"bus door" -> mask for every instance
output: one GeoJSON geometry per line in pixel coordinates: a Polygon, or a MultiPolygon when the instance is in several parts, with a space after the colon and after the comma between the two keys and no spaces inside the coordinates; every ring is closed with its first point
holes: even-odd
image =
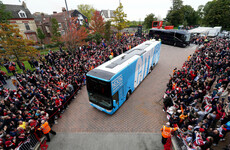
{"type": "Polygon", "coordinates": [[[119,103],[120,105],[125,101],[126,97],[124,93],[124,86],[122,86],[119,91],[119,100],[120,102],[119,103]]]}

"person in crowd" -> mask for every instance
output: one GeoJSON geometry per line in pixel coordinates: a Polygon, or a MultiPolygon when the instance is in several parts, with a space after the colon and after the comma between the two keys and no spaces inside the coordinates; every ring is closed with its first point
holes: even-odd
{"type": "Polygon", "coordinates": [[[170,127],[170,122],[167,122],[165,126],[164,124],[162,128],[161,127],[162,140],[163,141],[161,141],[164,146],[164,149],[166,150],[170,150],[171,146],[171,136],[172,132],[176,131],[178,129],[177,127],[175,128],[170,127]]]}
{"type": "Polygon", "coordinates": [[[224,141],[228,128],[227,124],[230,120],[229,115],[229,96],[227,96],[229,93],[230,70],[229,59],[230,53],[229,48],[230,40],[221,38],[209,39],[205,37],[198,37],[192,41],[196,44],[202,45],[193,53],[195,54],[190,55],[183,65],[181,69],[174,69],[173,75],[169,81],[165,94],[167,94],[164,100],[165,112],[169,112],[173,107],[175,113],[168,118],[171,123],[173,123],[173,126],[178,125],[183,139],[188,142],[188,147],[192,148],[206,150],[212,146],[210,145],[217,146],[219,142],[224,141]],[[175,114],[180,120],[176,120],[175,114]]]}
{"type": "Polygon", "coordinates": [[[42,131],[46,137],[47,138],[47,142],[50,142],[50,138],[49,133],[54,134],[52,135],[56,135],[56,132],[51,129],[51,127],[50,127],[48,122],[44,120],[42,120],[41,123],[42,124],[40,128],[39,129],[39,130],[43,130],[42,131]]]}
{"type": "MultiPolygon", "coordinates": [[[[44,129],[42,128],[48,125],[50,127],[56,123],[61,116],[71,103],[74,98],[74,95],[78,94],[82,86],[85,85],[86,73],[92,69],[100,65],[106,61],[110,60],[109,57],[111,54],[115,57],[135,46],[144,42],[147,39],[144,37],[140,38],[123,34],[119,40],[113,34],[109,45],[103,40],[102,44],[97,44],[94,42],[90,42],[73,52],[68,50],[64,50],[61,46],[59,51],[54,52],[50,51],[46,56],[39,56],[38,60],[32,58],[28,61],[32,68],[37,68],[33,71],[25,69],[23,73],[17,73],[15,69],[14,74],[16,78],[17,84],[15,84],[17,88],[16,90],[5,88],[0,88],[0,97],[2,98],[0,101],[0,134],[2,141],[0,144],[5,149],[11,149],[18,146],[19,142],[24,142],[30,134],[37,134],[40,138],[44,133],[44,129]]],[[[4,59],[4,66],[8,69],[13,65],[11,61],[4,59]]]]}

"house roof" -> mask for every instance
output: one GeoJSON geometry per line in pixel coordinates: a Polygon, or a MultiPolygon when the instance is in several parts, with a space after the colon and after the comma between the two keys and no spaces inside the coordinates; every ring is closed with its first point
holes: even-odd
{"type": "Polygon", "coordinates": [[[5,10],[9,12],[11,12],[12,16],[12,18],[20,18],[19,14],[17,13],[21,10],[24,11],[26,14],[27,18],[34,18],[32,14],[30,13],[29,9],[28,9],[21,5],[13,5],[5,4],[5,8],[6,6],[5,10]]]}
{"type": "Polygon", "coordinates": [[[75,17],[79,14],[81,14],[84,19],[86,19],[88,18],[79,11],[78,10],[74,10],[71,14],[72,17],[75,17]]]}
{"type": "Polygon", "coordinates": [[[107,18],[114,18],[115,17],[114,12],[116,10],[101,10],[100,14],[102,14],[102,12],[106,19],[107,18]]]}

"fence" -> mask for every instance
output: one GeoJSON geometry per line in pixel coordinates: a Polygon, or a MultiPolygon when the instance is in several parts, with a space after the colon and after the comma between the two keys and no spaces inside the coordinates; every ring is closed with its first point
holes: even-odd
{"type": "Polygon", "coordinates": [[[176,150],[193,150],[196,148],[192,147],[189,147],[187,142],[183,139],[183,136],[179,128],[178,130],[174,132],[172,136],[172,140],[173,148],[176,150]]]}
{"type": "MultiPolygon", "coordinates": [[[[19,146],[15,149],[18,150],[34,150],[37,146],[41,146],[41,149],[43,149],[42,147],[43,145],[41,144],[42,140],[40,140],[40,139],[36,134],[36,133],[32,134],[27,137],[27,140],[19,144],[19,146]]],[[[71,95],[67,101],[60,106],[58,107],[57,111],[56,111],[51,115],[50,115],[49,119],[55,115],[56,114],[57,114],[61,107],[63,107],[76,93],[77,91],[78,93],[79,88],[79,86],[76,91],[75,89],[75,92],[71,95]]],[[[46,150],[48,146],[46,147],[46,141],[45,144],[44,144],[46,148],[46,150]]],[[[44,140],[44,137],[43,138],[44,140]]]]}
{"type": "Polygon", "coordinates": [[[31,150],[35,149],[35,148],[39,141],[35,135],[36,134],[32,134],[28,136],[26,141],[19,145],[16,149],[17,150],[31,150]]]}

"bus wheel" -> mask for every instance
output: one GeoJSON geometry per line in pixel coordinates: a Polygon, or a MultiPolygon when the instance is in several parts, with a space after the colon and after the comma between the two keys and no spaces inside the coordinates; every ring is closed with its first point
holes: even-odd
{"type": "Polygon", "coordinates": [[[131,92],[129,90],[126,97],[126,100],[128,100],[131,94],[131,92]]]}
{"type": "Polygon", "coordinates": [[[151,73],[153,69],[152,65],[149,70],[149,73],[151,73]]]}

